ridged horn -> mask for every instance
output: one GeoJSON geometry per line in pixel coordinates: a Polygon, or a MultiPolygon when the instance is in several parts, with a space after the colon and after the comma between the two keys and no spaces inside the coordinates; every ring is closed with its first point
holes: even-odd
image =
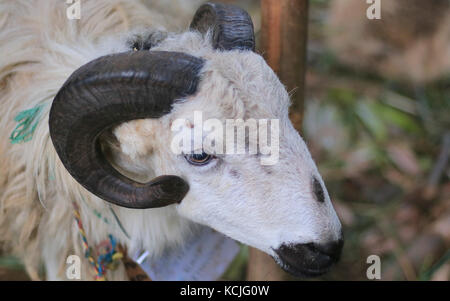
{"type": "Polygon", "coordinates": [[[111,166],[102,153],[98,139],[104,131],[127,121],[146,118],[158,118],[170,112],[175,101],[195,93],[199,82],[199,74],[204,64],[204,60],[182,53],[170,52],[133,51],[101,57],[77,69],[64,84],[55,97],[51,109],[49,119],[50,136],[57,153],[65,167],[72,177],[93,194],[107,201],[124,207],[141,209],[161,207],[180,202],[189,190],[188,184],[180,177],[169,175],[162,175],[147,183],[138,183],[121,174],[111,166]]]}
{"type": "Polygon", "coordinates": [[[255,39],[253,23],[250,16],[245,10],[233,5],[213,3],[206,3],[199,8],[195,14],[190,26],[193,29],[205,33],[210,29],[212,29],[212,44],[215,49],[226,50],[248,50],[255,51],[255,39]]]}

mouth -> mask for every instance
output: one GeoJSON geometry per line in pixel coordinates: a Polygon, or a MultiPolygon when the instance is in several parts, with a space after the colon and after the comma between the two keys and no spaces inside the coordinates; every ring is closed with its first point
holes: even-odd
{"type": "Polygon", "coordinates": [[[311,243],[307,244],[285,245],[280,246],[278,249],[274,250],[276,255],[272,256],[283,270],[297,277],[305,278],[308,277],[317,277],[327,273],[334,264],[339,260],[343,242],[340,240],[331,247],[327,247],[316,245],[311,243]]]}
{"type": "Polygon", "coordinates": [[[303,278],[312,278],[321,276],[329,272],[334,263],[334,262],[330,261],[330,262],[327,266],[315,267],[309,267],[304,265],[298,264],[293,264],[288,261],[280,256],[276,257],[273,257],[275,261],[283,270],[292,275],[296,277],[303,278]]]}

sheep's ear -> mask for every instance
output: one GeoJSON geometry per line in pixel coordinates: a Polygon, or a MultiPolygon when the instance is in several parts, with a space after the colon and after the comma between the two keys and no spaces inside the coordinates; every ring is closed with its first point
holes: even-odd
{"type": "Polygon", "coordinates": [[[245,10],[233,5],[213,3],[206,3],[199,8],[195,14],[190,27],[195,30],[205,33],[209,30],[212,30],[212,44],[215,49],[226,50],[246,50],[255,51],[255,39],[253,23],[250,16],[245,10]]]}

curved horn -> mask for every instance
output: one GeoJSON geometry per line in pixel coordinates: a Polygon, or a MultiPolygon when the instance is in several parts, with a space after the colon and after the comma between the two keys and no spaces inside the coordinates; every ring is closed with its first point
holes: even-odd
{"type": "Polygon", "coordinates": [[[199,82],[199,73],[204,64],[203,60],[183,53],[138,51],[110,55],[99,58],[81,67],[72,74],[57,94],[52,105],[49,118],[50,135],[57,153],[68,172],[83,186],[92,193],[107,201],[124,207],[135,208],[150,208],[161,207],[182,201],[189,188],[188,184],[182,179],[176,176],[165,175],[158,177],[147,183],[138,183],[122,175],[111,166],[102,153],[98,139],[105,130],[127,121],[145,118],[158,118],[170,112],[173,103],[179,99],[195,93],[199,82]]]}
{"type": "Polygon", "coordinates": [[[253,24],[250,16],[246,11],[236,6],[224,4],[212,3],[206,3],[199,8],[195,14],[190,27],[203,33],[206,33],[211,27],[213,30],[213,46],[215,49],[226,50],[248,50],[255,51],[255,38],[253,24]]]}

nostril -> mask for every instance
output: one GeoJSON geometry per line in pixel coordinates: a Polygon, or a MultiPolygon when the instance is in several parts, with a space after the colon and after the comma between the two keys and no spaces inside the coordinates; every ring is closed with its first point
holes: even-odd
{"type": "Polygon", "coordinates": [[[317,178],[315,177],[313,177],[313,190],[315,197],[317,201],[323,203],[325,198],[324,192],[321,184],[317,178]]]}
{"type": "Polygon", "coordinates": [[[326,255],[334,259],[334,260],[338,260],[340,257],[343,245],[343,240],[341,239],[336,241],[330,242],[323,244],[317,244],[311,243],[307,245],[310,250],[312,251],[321,253],[326,255]]]}

